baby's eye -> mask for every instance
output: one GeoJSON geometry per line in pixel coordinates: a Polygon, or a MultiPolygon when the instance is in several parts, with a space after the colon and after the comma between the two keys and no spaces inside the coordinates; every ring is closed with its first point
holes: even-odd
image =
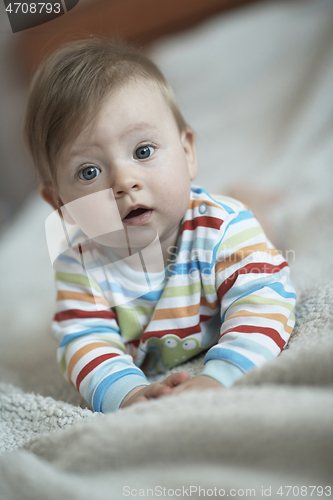
{"type": "Polygon", "coordinates": [[[138,159],[145,159],[152,155],[155,149],[151,146],[140,146],[135,152],[135,157],[138,159]]]}
{"type": "Polygon", "coordinates": [[[79,177],[80,179],[87,180],[91,180],[98,176],[100,172],[101,172],[99,168],[96,167],[91,165],[85,168],[80,172],[79,177]]]}

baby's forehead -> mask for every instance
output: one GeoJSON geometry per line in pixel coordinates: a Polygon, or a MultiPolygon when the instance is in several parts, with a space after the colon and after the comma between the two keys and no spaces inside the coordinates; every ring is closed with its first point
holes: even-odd
{"type": "Polygon", "coordinates": [[[117,100],[125,105],[130,94],[133,103],[133,96],[139,100],[137,101],[144,110],[148,107],[153,113],[155,120],[150,120],[151,113],[141,114],[133,111],[133,121],[130,119],[132,115],[132,111],[130,106],[127,107],[128,119],[124,123],[121,112],[114,120],[117,131],[123,128],[124,133],[136,130],[160,128],[162,123],[162,116],[158,113],[162,110],[166,110],[170,118],[178,128],[176,120],[169,102],[162,90],[157,86],[148,81],[143,80],[130,82],[108,92],[103,99],[84,109],[78,115],[75,122],[71,127],[70,138],[63,144],[62,153],[66,156],[75,154],[76,144],[81,146],[95,134],[104,131],[103,125],[107,125],[109,120],[112,121],[113,116],[109,109],[110,102],[112,105],[111,109],[117,111],[117,100]],[[121,118],[118,123],[117,118],[121,118]]]}
{"type": "MultiPolygon", "coordinates": [[[[84,117],[81,116],[77,122],[76,133],[76,137],[84,131],[92,131],[96,125],[104,116],[110,108],[117,113],[119,109],[125,108],[126,113],[136,115],[137,111],[135,107],[131,108],[131,105],[138,104],[142,111],[153,110],[161,112],[166,112],[176,121],[169,101],[162,89],[152,82],[143,80],[128,82],[114,89],[112,89],[99,101],[94,103],[85,111],[83,110],[84,117]]],[[[111,114],[110,119],[114,118],[111,114]]],[[[120,118],[124,117],[121,114],[120,118]]]]}

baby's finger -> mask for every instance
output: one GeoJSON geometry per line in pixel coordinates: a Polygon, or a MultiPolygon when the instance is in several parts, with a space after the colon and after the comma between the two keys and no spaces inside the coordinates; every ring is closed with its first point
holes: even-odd
{"type": "Polygon", "coordinates": [[[163,383],[165,385],[169,387],[173,388],[189,380],[191,376],[186,372],[185,371],[181,372],[172,374],[165,379],[163,383]]]}
{"type": "Polygon", "coordinates": [[[158,397],[171,394],[172,392],[171,388],[162,384],[158,383],[157,383],[149,386],[149,387],[145,393],[145,397],[149,399],[152,398],[158,398],[158,397]]]}

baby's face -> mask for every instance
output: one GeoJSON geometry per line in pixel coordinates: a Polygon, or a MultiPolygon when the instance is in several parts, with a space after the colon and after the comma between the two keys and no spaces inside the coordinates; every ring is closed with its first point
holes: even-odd
{"type": "Polygon", "coordinates": [[[175,244],[179,224],[186,211],[190,195],[190,183],[196,176],[196,158],[193,132],[189,129],[180,133],[172,112],[159,91],[152,88],[142,80],[123,87],[110,95],[96,118],[86,126],[64,153],[57,171],[58,194],[63,205],[84,196],[107,189],[112,188],[123,225],[132,226],[148,225],[156,230],[162,243],[175,244]]]}

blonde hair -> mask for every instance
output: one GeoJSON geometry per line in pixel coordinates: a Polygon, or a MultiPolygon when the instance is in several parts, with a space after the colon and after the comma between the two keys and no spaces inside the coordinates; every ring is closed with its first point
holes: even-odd
{"type": "Polygon", "coordinates": [[[97,115],[110,92],[131,81],[143,78],[161,91],[173,114],[180,132],[186,128],[187,124],[178,107],[173,91],[161,71],[151,60],[138,50],[122,42],[101,38],[91,38],[67,44],[56,51],[39,67],[32,81],[24,123],[24,137],[42,182],[56,185],[56,165],[65,147],[77,137],[87,120],[97,115]]]}

